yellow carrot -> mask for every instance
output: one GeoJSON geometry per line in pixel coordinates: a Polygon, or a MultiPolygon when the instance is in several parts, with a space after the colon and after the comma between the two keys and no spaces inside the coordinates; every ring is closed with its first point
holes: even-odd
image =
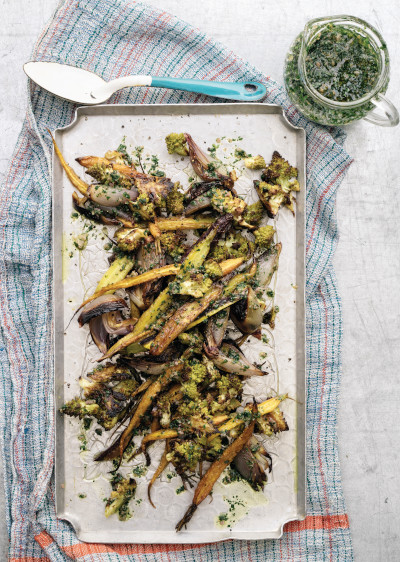
{"type": "Polygon", "coordinates": [[[182,230],[199,229],[204,229],[209,227],[216,220],[212,217],[201,217],[196,219],[192,218],[178,217],[170,217],[168,218],[159,218],[157,221],[157,225],[160,230],[165,232],[168,231],[182,230]]]}
{"type": "Polygon", "coordinates": [[[125,256],[123,256],[114,260],[108,269],[102,277],[99,282],[96,288],[96,293],[102,289],[107,286],[122,280],[126,277],[133,267],[134,263],[132,260],[125,256]]]}
{"type": "Polygon", "coordinates": [[[187,326],[198,316],[217,298],[218,298],[222,291],[222,287],[216,287],[208,292],[199,300],[186,303],[179,308],[167,321],[160,332],[157,335],[150,348],[150,353],[153,355],[160,355],[179,334],[187,329],[187,326]]]}
{"type": "MultiPolygon", "coordinates": [[[[105,285],[99,289],[99,285],[96,289],[96,292],[90,297],[83,302],[81,306],[83,306],[102,295],[109,292],[114,292],[119,289],[125,289],[167,276],[176,274],[178,267],[173,265],[167,265],[160,268],[153,269],[139,275],[126,277],[119,281],[105,285]]],[[[111,274],[113,275],[117,274],[122,276],[122,271],[120,272],[118,271],[111,274]]],[[[129,259],[127,258],[118,258],[121,259],[129,259]]],[[[130,268],[128,272],[129,274],[130,268]]],[[[99,284],[100,286],[101,280],[99,284]]]]}
{"type": "Polygon", "coordinates": [[[148,486],[148,497],[149,501],[153,508],[155,508],[155,506],[151,498],[151,489],[154,483],[157,479],[162,473],[168,465],[169,464],[169,460],[167,458],[169,448],[168,445],[168,441],[167,439],[165,449],[160,461],[159,465],[156,470],[148,486]]]}
{"type": "MultiPolygon", "coordinates": [[[[272,412],[278,407],[281,402],[287,398],[287,394],[283,395],[284,396],[270,398],[263,402],[257,404],[257,410],[260,415],[265,415],[272,412]]],[[[235,428],[244,423],[243,419],[234,418],[229,420],[221,426],[218,418],[216,421],[214,417],[213,421],[214,425],[219,425],[219,430],[220,431],[229,431],[235,428]]],[[[252,405],[250,404],[245,407],[245,410],[252,410],[252,405]]],[[[224,416],[220,416],[221,419],[224,416]]]]}
{"type": "Polygon", "coordinates": [[[151,330],[147,330],[139,334],[135,334],[132,332],[123,337],[116,342],[98,361],[102,361],[106,359],[111,357],[117,353],[118,353],[123,349],[133,343],[139,342],[153,335],[155,331],[151,330]]]}
{"type": "Polygon", "coordinates": [[[154,441],[167,439],[177,437],[178,435],[177,431],[172,429],[161,429],[146,435],[142,440],[141,445],[141,449],[143,449],[145,444],[154,441]]]}
{"type": "Polygon", "coordinates": [[[54,147],[55,152],[68,178],[74,187],[83,195],[87,195],[88,185],[87,183],[83,181],[67,163],[64,158],[52,134],[49,129],[47,129],[51,136],[54,147]]]}

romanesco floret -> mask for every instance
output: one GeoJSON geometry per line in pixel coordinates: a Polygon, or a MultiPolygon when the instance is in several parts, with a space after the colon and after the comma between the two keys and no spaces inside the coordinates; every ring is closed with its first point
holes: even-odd
{"type": "Polygon", "coordinates": [[[276,409],[269,413],[259,417],[257,420],[257,424],[261,430],[265,435],[271,435],[274,433],[278,433],[289,429],[288,425],[279,407],[276,408],[276,409]]]}
{"type": "Polygon", "coordinates": [[[153,220],[155,217],[155,208],[154,203],[150,201],[149,197],[145,194],[140,194],[138,198],[137,198],[135,202],[131,203],[132,207],[143,219],[148,220],[153,220]]]}
{"type": "Polygon", "coordinates": [[[96,369],[91,373],[88,374],[88,378],[81,377],[78,382],[83,391],[83,399],[78,397],[68,402],[61,408],[61,412],[67,415],[74,416],[81,418],[86,417],[94,417],[100,425],[106,429],[111,429],[125,415],[127,407],[133,391],[137,388],[138,383],[128,370],[116,364],[108,364],[102,369],[96,369]],[[108,386],[110,382],[113,386],[108,386]]]}
{"type": "Polygon", "coordinates": [[[255,238],[255,242],[258,247],[263,248],[267,248],[270,246],[274,236],[275,230],[272,225],[267,225],[261,227],[253,232],[255,238]]]}
{"type": "Polygon", "coordinates": [[[300,187],[297,178],[298,172],[296,168],[291,166],[276,150],[273,154],[272,160],[268,167],[264,170],[261,176],[262,182],[255,181],[254,184],[261,200],[267,209],[268,215],[272,218],[276,215],[282,203],[286,206],[294,213],[292,191],[299,191],[300,187]]]}
{"type": "Polygon", "coordinates": [[[274,433],[276,433],[289,430],[288,425],[284,417],[282,412],[278,406],[274,411],[266,415],[266,417],[271,426],[274,433]]]}
{"type": "Polygon", "coordinates": [[[236,396],[242,389],[243,384],[241,378],[235,375],[221,375],[220,379],[217,381],[216,385],[220,393],[232,392],[232,396],[236,396]]]}
{"type": "Polygon", "coordinates": [[[136,481],[132,478],[124,478],[120,475],[114,479],[112,484],[113,490],[109,498],[106,503],[105,512],[105,516],[108,517],[114,513],[118,512],[120,520],[126,520],[130,518],[130,515],[128,507],[129,501],[134,497],[136,489],[136,481]]]}
{"type": "Polygon", "coordinates": [[[203,450],[202,446],[198,443],[193,441],[185,441],[176,443],[174,448],[174,452],[184,459],[184,463],[189,470],[194,471],[197,465],[201,458],[203,450]]]}
{"type": "Polygon", "coordinates": [[[175,153],[182,156],[187,156],[189,153],[185,137],[183,133],[171,133],[165,137],[167,149],[169,154],[175,153]]]}
{"type": "Polygon", "coordinates": [[[271,184],[264,181],[259,181],[255,180],[254,185],[260,198],[266,209],[267,213],[270,218],[274,218],[278,212],[281,205],[286,201],[287,195],[282,191],[281,187],[277,184],[271,184]]]}
{"type": "Polygon", "coordinates": [[[99,405],[96,403],[89,403],[79,398],[74,398],[62,406],[61,411],[64,414],[71,416],[78,417],[81,419],[87,416],[94,416],[98,413],[99,409],[99,405]]]}
{"type": "Polygon", "coordinates": [[[209,255],[211,258],[217,262],[220,262],[226,259],[227,259],[228,253],[228,249],[221,243],[217,243],[212,249],[209,255]]]}
{"type": "Polygon", "coordinates": [[[238,232],[232,232],[227,235],[225,240],[219,241],[210,252],[209,256],[218,262],[227,259],[243,257],[247,257],[253,250],[254,244],[243,236],[238,232]]]}
{"type": "Polygon", "coordinates": [[[132,184],[131,180],[112,168],[113,167],[102,164],[96,164],[86,169],[86,173],[92,177],[99,183],[103,185],[110,186],[116,186],[123,187],[127,189],[132,189],[132,184]]]}
{"type": "Polygon", "coordinates": [[[214,364],[207,356],[203,355],[203,365],[205,366],[208,378],[209,378],[210,383],[220,378],[220,373],[216,366],[214,364]]]}
{"type": "Polygon", "coordinates": [[[124,227],[117,230],[114,235],[118,246],[121,250],[129,252],[133,252],[137,250],[141,243],[146,237],[148,233],[147,233],[145,229],[139,228],[124,228],[124,227]]]}
{"type": "Polygon", "coordinates": [[[180,416],[184,418],[187,418],[191,416],[196,412],[198,411],[198,405],[197,401],[193,400],[187,402],[186,401],[182,402],[179,406],[177,412],[178,417],[180,416]]]}
{"type": "Polygon", "coordinates": [[[246,168],[256,170],[266,168],[266,164],[265,160],[261,155],[257,155],[257,156],[245,158],[244,160],[244,164],[246,168]]]}
{"type": "Polygon", "coordinates": [[[190,375],[190,379],[194,381],[198,384],[202,382],[205,378],[207,375],[207,371],[206,367],[202,363],[196,362],[191,365],[190,375]]]}
{"type": "Polygon", "coordinates": [[[211,260],[207,260],[204,264],[205,272],[210,278],[214,280],[222,277],[223,276],[223,272],[220,266],[216,260],[210,259],[211,260]]]}
{"type": "Polygon", "coordinates": [[[196,328],[186,332],[184,332],[178,335],[178,339],[181,343],[190,347],[193,352],[201,353],[204,341],[203,337],[199,330],[196,328]]]}
{"type": "Polygon", "coordinates": [[[211,204],[214,209],[221,213],[227,213],[232,214],[235,219],[239,220],[246,208],[247,204],[242,198],[236,197],[229,191],[217,188],[212,188],[208,193],[211,198],[211,204]]]}
{"type": "Polygon", "coordinates": [[[166,199],[166,206],[168,213],[176,216],[182,214],[184,209],[183,200],[184,202],[184,193],[178,190],[180,186],[179,182],[175,182],[173,188],[169,192],[166,199]]]}
{"type": "Polygon", "coordinates": [[[194,400],[199,396],[196,381],[190,379],[182,385],[182,392],[191,399],[194,400]]]}
{"type": "Polygon", "coordinates": [[[243,219],[248,223],[252,225],[257,226],[263,218],[264,210],[263,204],[259,200],[255,203],[247,206],[245,211],[243,215],[243,219]]]}
{"type": "Polygon", "coordinates": [[[203,273],[193,271],[195,272],[191,272],[189,277],[181,282],[177,284],[177,293],[181,295],[185,295],[192,296],[195,298],[200,298],[207,293],[210,289],[212,285],[212,279],[208,277],[205,277],[203,273]]]}
{"type": "Polygon", "coordinates": [[[174,259],[180,258],[185,251],[185,247],[183,246],[182,242],[185,238],[185,233],[181,231],[171,231],[167,232],[162,232],[159,238],[161,244],[165,251],[174,259]]]}
{"type": "Polygon", "coordinates": [[[274,151],[271,162],[261,175],[261,179],[269,183],[277,183],[281,185],[286,192],[288,191],[287,187],[289,182],[292,178],[296,178],[298,174],[298,170],[290,165],[288,161],[283,158],[277,151],[274,151]]]}
{"type": "Polygon", "coordinates": [[[257,418],[256,425],[258,431],[256,432],[263,434],[267,436],[271,436],[273,435],[273,431],[271,426],[266,419],[266,416],[259,416],[261,417],[257,418]]]}
{"type": "Polygon", "coordinates": [[[240,406],[240,401],[236,398],[241,395],[243,385],[240,377],[233,375],[220,374],[220,375],[216,382],[216,387],[218,390],[219,394],[217,398],[211,405],[212,414],[224,412],[229,412],[235,410],[240,406]]]}

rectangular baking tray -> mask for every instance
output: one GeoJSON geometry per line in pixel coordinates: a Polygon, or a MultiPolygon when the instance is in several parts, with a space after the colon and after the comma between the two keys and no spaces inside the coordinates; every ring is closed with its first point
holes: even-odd
{"type": "MultiPolygon", "coordinates": [[[[54,343],[56,430],[56,448],[55,467],[57,516],[70,522],[80,540],[88,542],[115,543],[199,543],[220,541],[226,539],[268,539],[281,537],[286,522],[305,519],[305,296],[305,264],[304,257],[306,176],[305,159],[305,130],[291,126],[279,106],[264,104],[222,104],[134,105],[109,105],[78,108],[73,123],[55,132],[56,141],[69,164],[83,177],[83,170],[74,160],[81,155],[102,155],[108,150],[116,148],[125,134],[128,146],[141,146],[160,156],[160,167],[163,167],[165,149],[164,136],[170,132],[189,132],[200,145],[206,147],[222,137],[221,145],[234,142],[254,155],[260,153],[268,160],[276,149],[298,169],[301,191],[297,195],[295,219],[286,208],[281,211],[277,222],[278,238],[283,244],[276,287],[276,303],[280,308],[273,336],[276,351],[269,360],[275,363],[268,384],[281,393],[288,392],[292,400],[285,400],[283,408],[290,430],[270,439],[267,447],[273,458],[273,470],[265,487],[263,503],[254,506],[248,489],[243,495],[246,499],[231,527],[220,528],[215,523],[219,514],[228,512],[233,493],[229,486],[216,485],[212,499],[203,501],[186,530],[177,534],[173,528],[191,502],[192,491],[175,494],[181,483],[179,478],[164,478],[153,487],[153,498],[158,506],[155,511],[147,502],[145,482],[138,487],[136,500],[132,501],[133,518],[121,523],[115,515],[106,520],[104,513],[104,498],[110,495],[110,486],[104,477],[105,469],[94,462],[88,451],[80,452],[78,437],[81,426],[79,420],[65,417],[59,413],[60,407],[79,392],[77,378],[95,367],[85,351],[89,336],[83,328],[79,330],[75,319],[70,323],[71,316],[86,294],[90,294],[107,266],[102,237],[89,243],[84,256],[74,250],[71,241],[77,231],[76,220],[72,218],[71,194],[73,189],[53,154],[53,175],[54,343]]],[[[178,157],[175,162],[176,176],[189,175],[188,164],[178,157]]],[[[261,400],[267,398],[265,388],[256,386],[250,390],[261,400]]],[[[255,342],[260,352],[271,349],[264,342],[255,342]]],[[[155,459],[162,455],[155,445],[155,459]]],[[[145,477],[151,478],[152,468],[145,477]]]]}

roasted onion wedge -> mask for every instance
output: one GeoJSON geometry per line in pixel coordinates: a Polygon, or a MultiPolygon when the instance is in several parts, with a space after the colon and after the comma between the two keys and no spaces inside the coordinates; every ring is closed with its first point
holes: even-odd
{"type": "Polygon", "coordinates": [[[81,327],[95,317],[106,313],[127,308],[126,302],[121,298],[114,295],[101,295],[87,304],[83,307],[80,314],[78,318],[78,322],[81,327]]]}

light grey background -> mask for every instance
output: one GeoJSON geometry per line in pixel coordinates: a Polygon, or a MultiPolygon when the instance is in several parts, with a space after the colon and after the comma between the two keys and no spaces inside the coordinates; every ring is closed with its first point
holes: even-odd
{"type": "MultiPolygon", "coordinates": [[[[399,383],[400,345],[400,178],[399,170],[400,128],[386,129],[362,122],[349,127],[346,148],[355,160],[340,189],[337,204],[340,240],[334,260],[343,306],[344,327],[343,368],[339,415],[339,438],[343,483],[354,544],[355,561],[364,562],[399,561],[400,493],[399,467],[400,389],[399,383]]],[[[308,19],[328,14],[349,13],[363,18],[379,28],[388,44],[392,65],[392,77],[387,96],[400,108],[400,5],[397,0],[366,0],[349,2],[344,0],[282,0],[275,2],[268,0],[149,0],[150,4],[179,16],[222,42],[242,57],[276,80],[281,81],[284,57],[291,41],[308,19]]],[[[26,101],[26,81],[20,66],[28,59],[37,36],[57,5],[57,0],[0,0],[2,27],[0,37],[0,116],[2,127],[0,138],[0,176],[3,181],[24,116],[26,101]]],[[[0,511],[0,560],[6,560],[6,534],[3,511],[0,511]]]]}

